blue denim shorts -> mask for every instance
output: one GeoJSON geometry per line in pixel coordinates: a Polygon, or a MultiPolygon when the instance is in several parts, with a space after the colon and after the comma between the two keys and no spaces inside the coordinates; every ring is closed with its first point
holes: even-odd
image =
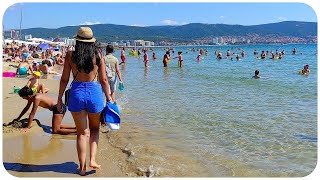
{"type": "Polygon", "coordinates": [[[72,85],[70,92],[69,100],[68,109],[71,112],[79,112],[83,110],[85,110],[90,113],[98,113],[102,111],[104,107],[104,98],[101,84],[99,82],[95,81],[92,81],[88,82],[73,82],[72,85]]]}

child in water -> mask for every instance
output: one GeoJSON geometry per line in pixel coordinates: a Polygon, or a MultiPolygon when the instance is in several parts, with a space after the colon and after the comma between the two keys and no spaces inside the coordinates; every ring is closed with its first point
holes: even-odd
{"type": "Polygon", "coordinates": [[[201,54],[198,54],[197,59],[198,62],[200,62],[201,56],[201,54]]]}
{"type": "Polygon", "coordinates": [[[33,73],[33,77],[28,81],[25,87],[28,87],[32,89],[33,93],[33,94],[40,93],[46,93],[50,90],[49,89],[44,87],[44,84],[40,83],[39,84],[39,80],[41,73],[38,71],[37,71],[33,73]]]}

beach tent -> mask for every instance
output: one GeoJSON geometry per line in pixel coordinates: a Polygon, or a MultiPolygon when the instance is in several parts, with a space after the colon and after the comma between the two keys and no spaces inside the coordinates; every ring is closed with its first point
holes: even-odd
{"type": "Polygon", "coordinates": [[[42,43],[44,44],[40,44],[37,46],[43,50],[49,49],[50,47],[50,45],[46,43],[42,43]]]}

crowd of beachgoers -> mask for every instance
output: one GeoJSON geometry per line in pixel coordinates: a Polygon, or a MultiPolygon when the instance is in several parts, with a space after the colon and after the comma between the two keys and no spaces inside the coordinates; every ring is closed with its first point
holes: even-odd
{"type": "MultiPolygon", "coordinates": [[[[60,46],[47,44],[43,49],[41,45],[33,45],[19,44],[13,40],[11,43],[7,43],[3,48],[3,61],[8,62],[15,62],[17,65],[10,65],[16,67],[15,75],[32,75],[51,74],[58,75],[61,73],[54,70],[54,66],[63,66],[66,54],[69,51],[74,51],[74,46],[60,46]]],[[[149,59],[156,60],[157,56],[152,47],[148,48],[120,47],[116,49],[121,51],[120,61],[119,65],[126,63],[126,56],[138,57],[138,59],[143,58],[145,68],[147,68],[149,64],[149,59]],[[153,53],[150,59],[149,57],[149,53],[153,53]],[[127,50],[128,54],[125,54],[127,50]]],[[[213,53],[217,60],[235,60],[239,61],[246,56],[246,52],[241,48],[237,48],[235,52],[228,50],[224,53],[220,50],[215,50],[213,53]]],[[[161,48],[164,52],[163,59],[162,57],[164,67],[167,67],[171,59],[178,59],[178,67],[182,68],[183,64],[183,52],[179,51],[175,56],[175,48],[161,48]]],[[[286,53],[286,50],[279,51],[275,49],[275,52],[266,50],[267,51],[262,50],[260,53],[255,49],[253,53],[257,60],[258,59],[264,60],[265,59],[281,60],[286,53]]],[[[204,48],[190,48],[190,51],[186,51],[185,53],[194,52],[198,52],[195,58],[198,62],[199,61],[206,56],[210,56],[208,50],[204,48]]],[[[298,72],[301,74],[307,75],[310,71],[307,64],[298,72]]],[[[295,47],[292,51],[293,56],[297,53],[297,50],[295,47]]],[[[256,73],[255,78],[259,77],[256,73]]]]}
{"type": "MultiPolygon", "coordinates": [[[[26,84],[22,91],[19,95],[25,99],[25,93],[29,93],[28,90],[32,90],[32,95],[39,94],[45,94],[51,90],[44,84],[48,82],[40,83],[39,80],[41,76],[51,74],[61,77],[61,69],[65,64],[68,52],[75,51],[75,46],[65,46],[49,45],[45,46],[37,45],[18,44],[18,43],[14,41],[11,43],[7,43],[3,48],[3,63],[8,63],[15,71],[8,74],[4,72],[3,76],[8,75],[14,77],[27,77],[26,84]]],[[[183,69],[183,54],[191,53],[195,54],[194,61],[200,62],[205,56],[211,56],[215,58],[219,61],[230,60],[240,61],[248,55],[242,48],[233,48],[224,52],[217,50],[210,52],[205,48],[197,48],[191,47],[187,50],[183,52],[180,49],[177,53],[174,48],[166,47],[162,47],[163,54],[158,55],[154,49],[156,47],[140,48],[117,47],[115,50],[120,51],[120,57],[115,57],[111,54],[114,54],[114,47],[110,45],[106,47],[97,47],[100,49],[105,61],[109,59],[116,62],[117,68],[112,70],[110,77],[118,77],[121,83],[122,81],[121,73],[119,71],[119,65],[126,64],[127,58],[128,57],[135,59],[142,59],[144,63],[144,68],[149,68],[149,60],[155,61],[159,59],[163,62],[163,67],[168,67],[173,63],[172,59],[177,59],[178,67],[183,69]],[[161,57],[157,59],[157,55],[161,57]]],[[[287,54],[285,50],[279,51],[278,50],[272,51],[265,50],[259,51],[255,50],[252,52],[256,60],[265,60],[269,59],[276,60],[280,60],[287,54]]],[[[54,134],[63,134],[76,133],[76,128],[72,126],[66,128],[61,124],[62,118],[61,118],[57,127],[52,127],[54,134]]],[[[48,109],[53,111],[54,116],[60,113],[57,107],[56,100],[50,99],[51,106],[48,109]]],[[[306,64],[299,72],[299,74],[308,75],[310,71],[309,69],[309,65],[306,64]]],[[[251,78],[257,79],[261,78],[259,70],[256,70],[251,78]]],[[[115,85],[116,81],[113,80],[111,85],[108,81],[112,93],[115,91],[115,85]]],[[[109,79],[109,71],[111,70],[108,63],[105,63],[106,67],[106,75],[109,79]]],[[[18,120],[27,112],[23,109],[18,118],[14,120],[18,120]]],[[[297,50],[295,47],[290,53],[296,56],[297,50]]],[[[110,99],[115,102],[115,96],[111,94],[110,99]]],[[[43,102],[48,102],[43,95],[43,102]]],[[[65,113],[66,109],[62,111],[65,113]]]]}

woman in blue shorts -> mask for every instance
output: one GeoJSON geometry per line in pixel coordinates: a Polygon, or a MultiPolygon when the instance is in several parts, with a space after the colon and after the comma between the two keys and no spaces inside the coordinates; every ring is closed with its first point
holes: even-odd
{"type": "Polygon", "coordinates": [[[105,63],[100,49],[96,45],[92,30],[88,27],[80,27],[76,39],[75,51],[69,51],[66,55],[63,72],[61,77],[57,107],[60,112],[62,105],[62,97],[69,80],[70,72],[72,73],[74,78],[70,92],[68,108],[72,115],[77,129],[77,152],[80,165],[79,170],[80,175],[86,175],[86,142],[88,133],[90,132],[90,138],[89,142],[90,148],[90,157],[89,166],[92,168],[101,168],[96,162],[97,147],[99,138],[100,118],[100,114],[104,107],[104,100],[103,93],[107,100],[113,102],[113,101],[110,95],[110,91],[105,69],[105,63]]]}

